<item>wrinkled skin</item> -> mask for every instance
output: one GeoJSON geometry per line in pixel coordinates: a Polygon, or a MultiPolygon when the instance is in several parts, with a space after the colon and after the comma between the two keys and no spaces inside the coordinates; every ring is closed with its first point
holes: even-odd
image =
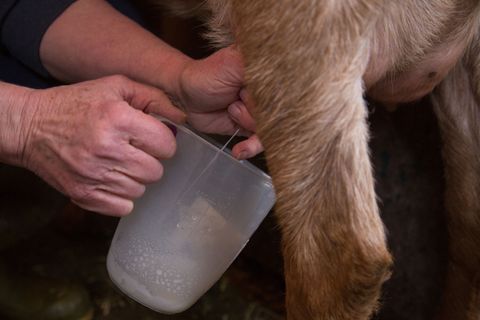
{"type": "MultiPolygon", "coordinates": [[[[168,95],[159,89],[136,82],[122,76],[113,76],[96,80],[42,90],[34,90],[0,83],[3,94],[0,111],[2,124],[0,132],[2,144],[0,148],[0,160],[30,169],[82,208],[100,213],[119,216],[127,215],[133,208],[133,201],[143,194],[147,185],[160,179],[163,173],[162,160],[169,158],[175,153],[176,145],[173,134],[154,114],[164,117],[176,123],[188,122],[197,129],[204,132],[223,134],[231,134],[240,128],[243,135],[251,135],[253,121],[242,100],[243,70],[240,54],[233,48],[225,48],[202,60],[188,60],[173,76],[172,85],[180,89],[168,95]],[[236,119],[228,113],[229,106],[240,111],[242,115],[236,119]],[[172,105],[171,98],[182,108],[184,112],[172,105]]],[[[253,144],[258,144],[258,138],[252,137],[236,146],[237,156],[249,157],[243,151],[253,144]]]]}
{"type": "Polygon", "coordinates": [[[146,184],[156,181],[162,176],[163,171],[160,160],[172,157],[177,147],[173,134],[168,127],[148,113],[154,113],[177,122],[184,122],[184,114],[172,105],[164,93],[156,89],[140,85],[123,77],[112,77],[99,80],[44,90],[32,91],[27,102],[32,117],[29,123],[22,161],[23,165],[33,171],[54,187],[70,197],[73,201],[86,209],[103,213],[122,215],[129,213],[133,207],[133,200],[143,194],[146,184]]]}

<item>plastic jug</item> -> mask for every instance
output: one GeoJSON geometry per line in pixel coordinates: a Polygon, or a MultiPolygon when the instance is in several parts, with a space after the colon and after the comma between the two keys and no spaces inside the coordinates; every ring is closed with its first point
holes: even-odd
{"type": "Polygon", "coordinates": [[[107,259],[107,268],[113,282],[126,294],[140,303],[159,312],[170,314],[183,311],[195,303],[221,276],[243,248],[275,202],[275,196],[270,177],[246,161],[238,161],[229,154],[183,126],[177,126],[177,152],[173,158],[163,162],[164,168],[164,175],[158,183],[148,186],[144,196],[137,201],[133,212],[128,216],[121,219],[111,244],[107,259]]]}

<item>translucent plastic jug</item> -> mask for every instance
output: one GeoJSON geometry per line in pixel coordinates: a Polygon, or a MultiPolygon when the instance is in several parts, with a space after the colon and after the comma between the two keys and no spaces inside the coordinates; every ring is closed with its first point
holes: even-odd
{"type": "Polygon", "coordinates": [[[164,176],[158,183],[148,186],[145,195],[137,201],[133,212],[128,216],[121,219],[111,244],[107,260],[107,268],[113,282],[126,294],[143,305],[163,313],[175,313],[183,311],[195,303],[221,276],[243,248],[275,202],[275,196],[270,177],[246,161],[239,161],[185,127],[177,126],[177,152],[173,158],[164,162],[164,176]]]}

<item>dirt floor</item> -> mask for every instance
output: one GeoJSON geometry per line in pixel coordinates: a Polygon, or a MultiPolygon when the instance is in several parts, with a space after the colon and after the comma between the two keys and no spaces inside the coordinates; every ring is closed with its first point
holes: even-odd
{"type": "MultiPolygon", "coordinates": [[[[194,319],[247,320],[251,319],[264,320],[281,319],[282,306],[281,301],[275,301],[276,297],[259,299],[256,294],[268,295],[269,287],[264,292],[258,288],[250,288],[262,284],[251,279],[249,272],[262,273],[261,266],[254,270],[243,257],[238,260],[208,293],[189,310],[177,316],[171,316],[161,315],[146,308],[131,300],[117,290],[109,279],[106,269],[106,255],[117,220],[113,218],[105,218],[89,214],[85,214],[80,221],[71,221],[71,217],[58,219],[33,237],[14,246],[3,252],[3,261],[9,261],[10,267],[22,274],[33,274],[56,279],[67,279],[82,284],[88,289],[95,307],[95,319],[102,320],[122,320],[133,319],[137,320],[158,319],[194,319]]],[[[80,210],[72,209],[78,214],[82,214],[80,210]]]]}

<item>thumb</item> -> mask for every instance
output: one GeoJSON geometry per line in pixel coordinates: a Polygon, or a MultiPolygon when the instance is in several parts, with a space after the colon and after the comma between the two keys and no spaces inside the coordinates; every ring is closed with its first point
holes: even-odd
{"type": "Polygon", "coordinates": [[[128,83],[122,88],[122,98],[131,106],[136,109],[142,110],[146,113],[152,113],[166,118],[176,123],[184,123],[186,120],[186,114],[182,111],[173,105],[168,96],[162,91],[154,87],[138,83],[128,79],[128,83]]]}
{"type": "Polygon", "coordinates": [[[231,45],[231,46],[221,49],[213,54],[206,59],[211,61],[209,61],[209,65],[213,65],[219,73],[217,74],[221,77],[222,81],[234,86],[242,85],[244,81],[244,67],[243,58],[240,52],[235,48],[237,47],[231,45]]]}
{"type": "Polygon", "coordinates": [[[243,128],[249,131],[254,132],[256,131],[256,125],[255,121],[247,109],[246,105],[241,101],[237,101],[233,103],[228,107],[228,113],[234,122],[241,126],[243,128]]]}

